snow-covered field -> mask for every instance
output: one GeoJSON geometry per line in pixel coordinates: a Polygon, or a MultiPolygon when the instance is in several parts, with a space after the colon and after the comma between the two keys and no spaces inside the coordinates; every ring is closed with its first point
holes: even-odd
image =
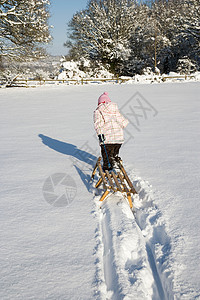
{"type": "Polygon", "coordinates": [[[200,161],[200,83],[173,83],[146,85],[114,85],[56,86],[25,89],[0,89],[1,161],[1,202],[1,241],[0,248],[1,270],[1,283],[0,296],[1,300],[12,299],[65,299],[69,300],[110,299],[157,299],[200,299],[200,229],[199,177],[200,161]],[[131,211],[125,198],[118,193],[107,198],[103,203],[99,203],[100,194],[94,188],[94,182],[89,182],[92,170],[99,153],[98,143],[95,137],[92,117],[99,95],[106,90],[109,94],[111,99],[118,104],[122,112],[130,121],[126,134],[126,142],[121,150],[121,155],[126,169],[138,193],[134,198],[135,217],[131,211]]]}

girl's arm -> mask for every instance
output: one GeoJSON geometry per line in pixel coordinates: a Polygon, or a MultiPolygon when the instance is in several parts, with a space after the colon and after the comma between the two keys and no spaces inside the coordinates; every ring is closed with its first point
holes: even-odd
{"type": "Polygon", "coordinates": [[[116,113],[117,122],[119,122],[119,123],[123,129],[124,128],[128,125],[129,122],[128,119],[125,118],[119,111],[118,107],[117,106],[116,113]]]}
{"type": "Polygon", "coordinates": [[[94,113],[94,125],[97,135],[105,133],[103,131],[104,124],[104,120],[101,113],[97,110],[94,113]]]}

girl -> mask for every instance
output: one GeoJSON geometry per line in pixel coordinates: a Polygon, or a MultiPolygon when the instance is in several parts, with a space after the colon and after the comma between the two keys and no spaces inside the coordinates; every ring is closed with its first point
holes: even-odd
{"type": "Polygon", "coordinates": [[[105,92],[98,98],[98,106],[94,113],[94,126],[99,139],[99,141],[101,148],[101,152],[103,160],[103,170],[110,170],[117,166],[116,162],[117,163],[120,159],[118,155],[119,154],[119,150],[121,146],[124,141],[123,130],[128,124],[128,120],[123,117],[119,111],[116,103],[111,102],[107,92],[105,92]],[[106,147],[106,152],[105,150],[106,147]]]}

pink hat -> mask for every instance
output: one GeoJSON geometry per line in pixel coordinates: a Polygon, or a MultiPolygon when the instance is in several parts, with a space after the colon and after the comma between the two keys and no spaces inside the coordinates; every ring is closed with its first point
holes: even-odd
{"type": "Polygon", "coordinates": [[[108,94],[109,93],[105,92],[99,97],[98,101],[98,105],[103,104],[101,103],[106,103],[111,102],[110,97],[109,99],[108,94]]]}

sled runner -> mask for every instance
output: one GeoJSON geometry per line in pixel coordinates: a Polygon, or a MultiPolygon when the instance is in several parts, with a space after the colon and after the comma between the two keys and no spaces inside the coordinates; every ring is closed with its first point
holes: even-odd
{"type": "Polygon", "coordinates": [[[101,197],[100,201],[103,201],[109,194],[110,193],[116,192],[118,191],[122,193],[125,193],[129,203],[131,210],[133,207],[133,202],[132,204],[131,194],[133,194],[137,193],[123,166],[122,162],[118,162],[119,170],[118,172],[105,170],[105,173],[103,170],[101,164],[101,157],[99,157],[92,173],[91,179],[94,179],[95,174],[98,169],[100,177],[94,188],[98,188],[102,183],[104,191],[104,192],[102,196],[101,197]]]}

